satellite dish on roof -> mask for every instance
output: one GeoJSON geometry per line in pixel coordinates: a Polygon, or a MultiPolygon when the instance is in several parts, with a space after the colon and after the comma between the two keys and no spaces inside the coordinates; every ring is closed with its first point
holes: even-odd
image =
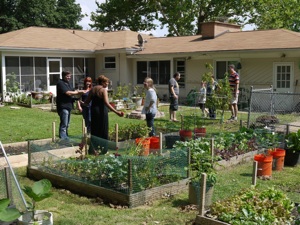
{"type": "Polygon", "coordinates": [[[139,46],[143,46],[144,42],[144,40],[141,34],[138,34],[138,42],[139,46]]]}

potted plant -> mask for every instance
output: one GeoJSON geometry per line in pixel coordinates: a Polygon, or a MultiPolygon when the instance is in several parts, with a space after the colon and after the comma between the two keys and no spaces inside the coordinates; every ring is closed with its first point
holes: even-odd
{"type": "Polygon", "coordinates": [[[212,157],[211,153],[210,144],[210,140],[206,138],[198,138],[200,139],[191,140],[187,142],[177,142],[174,146],[175,149],[190,149],[191,155],[191,162],[188,169],[190,170],[190,178],[188,183],[189,185],[189,202],[192,204],[199,204],[198,200],[200,199],[199,194],[200,196],[200,181],[202,172],[207,174],[206,198],[205,207],[208,207],[211,203],[212,195],[215,183],[216,183],[216,170],[214,166],[217,157],[212,157]]]}
{"type": "Polygon", "coordinates": [[[7,222],[13,222],[14,221],[21,216],[20,212],[15,208],[13,208],[9,206],[10,202],[10,200],[6,198],[4,199],[0,199],[0,224],[7,224],[5,223],[6,221],[8,225],[9,224],[11,224],[7,222]]]}
{"type": "Polygon", "coordinates": [[[51,190],[52,185],[50,181],[46,179],[42,179],[42,180],[36,182],[31,186],[33,187],[28,186],[24,186],[23,190],[26,195],[31,199],[31,202],[27,203],[29,204],[28,211],[18,218],[18,224],[21,225],[30,225],[28,224],[37,225],[43,225],[41,224],[53,225],[53,217],[52,213],[45,210],[36,210],[36,202],[42,201],[43,200],[51,196],[52,195],[51,190]]]}
{"type": "Polygon", "coordinates": [[[182,125],[180,132],[179,130],[179,136],[180,134],[181,141],[185,141],[190,140],[192,139],[193,131],[193,127],[195,124],[195,120],[194,116],[186,116],[184,117],[182,116],[181,126],[182,125]]]}
{"type": "Polygon", "coordinates": [[[294,166],[300,163],[300,129],[296,132],[292,132],[287,135],[286,140],[286,148],[287,146],[286,152],[284,164],[288,166],[294,166]]]}

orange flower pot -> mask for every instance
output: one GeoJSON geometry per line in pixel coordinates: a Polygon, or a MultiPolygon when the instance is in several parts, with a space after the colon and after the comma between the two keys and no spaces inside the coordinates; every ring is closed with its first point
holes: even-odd
{"type": "Polygon", "coordinates": [[[194,131],[195,137],[205,137],[206,133],[206,128],[204,127],[200,127],[202,128],[195,128],[194,131]]]}
{"type": "Polygon", "coordinates": [[[179,133],[181,141],[185,141],[193,139],[192,138],[192,136],[193,134],[191,130],[180,130],[179,133]]]}
{"type": "Polygon", "coordinates": [[[149,155],[150,145],[150,138],[137,138],[135,139],[136,145],[140,146],[139,145],[142,147],[143,151],[139,153],[141,154],[139,155],[147,156],[149,155]]]}
{"type": "Polygon", "coordinates": [[[266,176],[271,177],[272,175],[272,167],[273,157],[274,156],[270,155],[259,154],[254,156],[254,160],[258,162],[257,172],[257,176],[266,176]]]}
{"type": "Polygon", "coordinates": [[[154,136],[150,138],[150,153],[154,154],[158,154],[158,152],[160,148],[160,142],[159,137],[154,136]]]}
{"type": "Polygon", "coordinates": [[[284,149],[276,148],[273,150],[269,151],[270,155],[274,156],[273,157],[273,161],[272,168],[274,170],[281,171],[283,169],[284,165],[285,155],[286,153],[284,149]]]}

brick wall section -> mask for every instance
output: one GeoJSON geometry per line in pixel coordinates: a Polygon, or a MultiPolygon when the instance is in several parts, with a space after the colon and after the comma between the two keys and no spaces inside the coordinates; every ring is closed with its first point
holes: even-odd
{"type": "Polygon", "coordinates": [[[214,21],[216,22],[210,22],[202,23],[201,26],[201,30],[202,38],[206,39],[207,38],[213,38],[218,35],[226,31],[234,32],[241,31],[241,29],[239,25],[225,23],[214,21]]]}

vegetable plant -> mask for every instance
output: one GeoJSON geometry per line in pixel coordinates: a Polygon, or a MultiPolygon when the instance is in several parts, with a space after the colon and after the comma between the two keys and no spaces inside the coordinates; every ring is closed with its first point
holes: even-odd
{"type": "Polygon", "coordinates": [[[252,187],[244,190],[232,197],[213,203],[208,214],[208,216],[213,218],[233,225],[244,224],[252,225],[257,224],[261,225],[278,224],[291,224],[294,219],[292,212],[294,207],[294,203],[281,191],[274,188],[269,188],[264,190],[260,190],[253,186],[252,187]]]}
{"type": "Polygon", "coordinates": [[[0,199],[0,223],[1,221],[6,222],[11,222],[15,220],[21,216],[20,212],[15,208],[9,208],[10,200],[5,198],[6,199],[0,199]]]}

